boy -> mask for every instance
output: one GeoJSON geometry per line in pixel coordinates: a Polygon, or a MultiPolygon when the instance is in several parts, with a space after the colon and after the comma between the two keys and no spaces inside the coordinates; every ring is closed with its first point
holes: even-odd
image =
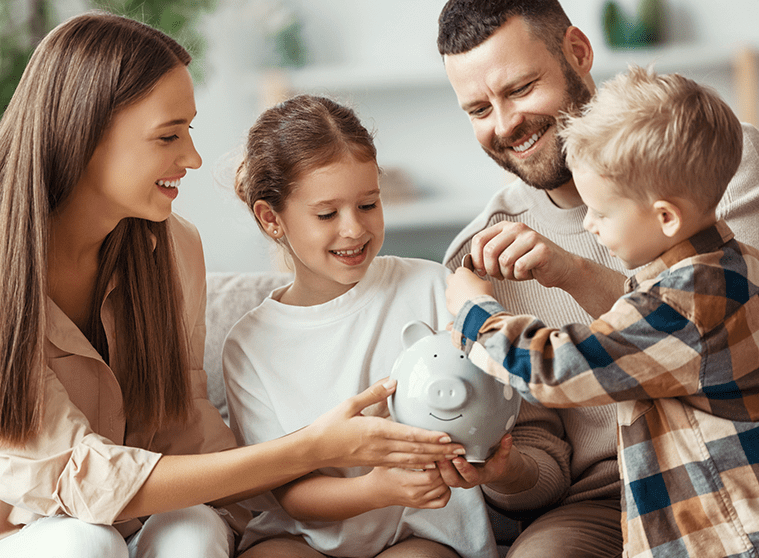
{"type": "Polygon", "coordinates": [[[742,132],[736,116],[716,94],[679,75],[661,76],[635,66],[602,87],[578,118],[567,117],[561,135],[577,189],[588,209],[583,226],[631,269],[648,264],[628,280],[626,293],[610,310],[589,326],[573,324],[552,331],[532,316],[511,316],[492,297],[492,286],[464,267],[448,278],[448,308],[455,316],[453,338],[479,367],[511,384],[529,401],[553,407],[597,406],[617,402],[619,463],[623,482],[623,529],[626,556],[755,556],[759,533],[759,427],[759,287],[759,252],[734,240],[728,225],[716,219],[715,209],[741,160],[742,132]]]}

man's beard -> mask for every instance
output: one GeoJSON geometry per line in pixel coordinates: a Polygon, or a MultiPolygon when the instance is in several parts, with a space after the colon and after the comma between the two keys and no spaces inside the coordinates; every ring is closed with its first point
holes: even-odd
{"type": "MultiPolygon", "coordinates": [[[[482,149],[498,164],[507,171],[517,176],[530,186],[547,191],[553,190],[565,184],[572,179],[572,174],[567,165],[562,143],[559,137],[555,134],[549,145],[543,146],[541,152],[533,155],[526,162],[512,158],[510,145],[520,139],[541,131],[545,131],[550,126],[556,128],[557,118],[549,116],[540,116],[519,126],[507,139],[496,135],[492,142],[491,147],[482,149]]],[[[592,97],[588,88],[578,75],[562,57],[562,64],[566,85],[564,97],[560,113],[576,114],[592,97]]]]}

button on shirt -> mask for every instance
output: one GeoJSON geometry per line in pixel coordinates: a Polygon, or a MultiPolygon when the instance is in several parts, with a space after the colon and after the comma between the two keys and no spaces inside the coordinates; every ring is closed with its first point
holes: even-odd
{"type": "Polygon", "coordinates": [[[479,367],[513,385],[526,399],[551,407],[595,406],[618,402],[618,456],[624,485],[622,501],[626,557],[677,556],[756,556],[759,535],[759,371],[759,251],[735,241],[729,227],[722,221],[669,250],[627,281],[627,292],[609,311],[589,326],[575,324],[549,329],[533,316],[511,316],[491,297],[480,297],[466,304],[455,320],[453,338],[479,367]]]}

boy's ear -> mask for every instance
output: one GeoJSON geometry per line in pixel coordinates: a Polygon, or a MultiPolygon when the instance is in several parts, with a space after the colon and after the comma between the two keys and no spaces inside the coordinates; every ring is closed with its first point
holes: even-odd
{"type": "Polygon", "coordinates": [[[254,215],[268,235],[275,240],[277,240],[283,236],[284,232],[282,228],[278,214],[273,210],[268,202],[262,200],[258,200],[254,203],[253,210],[254,215]]]}
{"type": "Polygon", "coordinates": [[[683,223],[683,213],[681,208],[676,204],[666,200],[658,200],[654,202],[653,207],[663,234],[668,237],[672,238],[682,229],[683,223]]]}

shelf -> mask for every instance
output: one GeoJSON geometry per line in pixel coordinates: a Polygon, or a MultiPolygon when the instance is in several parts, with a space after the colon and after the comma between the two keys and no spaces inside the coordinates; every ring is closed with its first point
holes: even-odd
{"type": "Polygon", "coordinates": [[[732,65],[737,46],[732,47],[694,44],[674,44],[660,47],[648,48],[610,50],[606,48],[596,52],[592,72],[594,76],[603,80],[627,69],[628,65],[633,64],[644,67],[654,62],[654,69],[660,73],[666,73],[721,69],[730,69],[732,65]]]}
{"type": "MultiPolygon", "coordinates": [[[[592,73],[596,83],[600,83],[625,70],[631,63],[645,67],[653,63],[659,73],[681,73],[727,71],[732,73],[732,85],[736,93],[736,111],[741,120],[755,125],[759,124],[757,61],[759,44],[712,45],[689,43],[646,48],[610,50],[605,45],[596,50],[592,73]]],[[[403,91],[450,87],[442,62],[437,60],[397,66],[365,64],[335,65],[316,65],[291,71],[276,70],[248,75],[249,87],[259,87],[262,93],[263,106],[268,106],[285,98],[295,92],[312,92],[320,94],[403,91]]]]}
{"type": "MultiPolygon", "coordinates": [[[[360,90],[370,90],[374,91],[434,87],[449,87],[442,60],[419,62],[402,66],[386,66],[373,64],[327,65],[315,65],[275,75],[289,83],[290,88],[296,91],[313,91],[325,90],[350,92],[360,90]]],[[[611,50],[604,46],[596,50],[592,73],[596,79],[602,81],[624,70],[632,63],[645,67],[654,61],[656,70],[664,73],[700,70],[729,69],[733,66],[735,52],[739,49],[739,45],[674,44],[661,47],[611,50]]]]}
{"type": "Polygon", "coordinates": [[[422,64],[405,67],[376,67],[369,65],[341,65],[308,67],[290,72],[289,76],[292,87],[297,90],[308,90],[316,88],[325,88],[342,91],[351,91],[363,89],[374,90],[386,90],[425,87],[440,87],[448,84],[442,61],[437,64],[422,64]]]}

